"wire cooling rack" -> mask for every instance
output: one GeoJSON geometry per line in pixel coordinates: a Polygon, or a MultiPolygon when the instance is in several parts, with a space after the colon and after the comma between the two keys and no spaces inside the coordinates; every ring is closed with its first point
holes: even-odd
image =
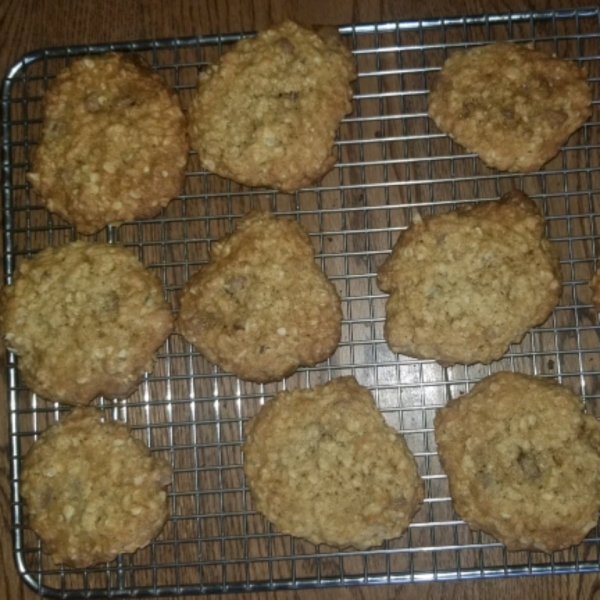
{"type": "MultiPolygon", "coordinates": [[[[598,530],[594,530],[580,546],[549,556],[542,553],[508,552],[487,534],[473,533],[453,512],[445,476],[437,458],[433,432],[434,410],[491,372],[508,369],[555,377],[583,395],[592,414],[600,414],[599,326],[590,302],[589,279],[596,266],[600,203],[600,99],[599,8],[559,12],[542,12],[347,26],[339,28],[355,55],[359,70],[352,115],[343,121],[337,143],[339,162],[318,186],[290,195],[248,189],[205,172],[191,152],[184,193],[153,220],[128,223],[102,232],[96,239],[123,243],[160,276],[175,309],[179,288],[207,257],[211,242],[233,229],[236,219],[251,208],[265,208],[296,218],[309,230],[321,264],[343,297],[344,320],[341,346],[328,362],[299,372],[282,383],[261,386],[242,382],[210,365],[178,336],[172,335],[159,352],[157,366],[128,401],[98,399],[97,404],[109,417],[125,419],[153,451],[172,462],[174,476],[169,498],[172,516],[158,539],[144,549],[96,569],[74,570],[52,565],[30,528],[18,491],[21,459],[39,434],[64,413],[62,408],[37,398],[21,384],[15,355],[7,354],[13,532],[15,561],[26,583],[44,595],[67,598],[130,595],[157,595],[390,583],[600,570],[598,530]],[[501,360],[489,366],[443,368],[433,361],[419,361],[390,353],[383,338],[384,298],[375,284],[375,274],[415,209],[422,213],[445,212],[465,202],[495,199],[516,186],[534,198],[547,217],[547,231],[560,255],[565,283],[561,302],[548,322],[532,331],[501,360]],[[426,484],[426,499],[405,536],[368,551],[340,551],[278,534],[255,510],[242,473],[243,426],[277,390],[312,385],[349,373],[370,388],[387,421],[405,435],[426,484]],[[594,101],[592,118],[539,173],[507,174],[491,170],[436,129],[426,116],[427,90],[445,59],[457,48],[506,39],[535,42],[538,47],[575,60],[589,69],[594,101]]],[[[9,284],[16,265],[42,248],[76,239],[74,230],[41,207],[24,179],[40,132],[43,92],[56,73],[80,54],[112,51],[138,51],[177,89],[186,107],[193,92],[199,68],[219,57],[240,35],[217,36],[47,49],[28,54],[9,70],[2,92],[2,120],[5,280],[9,284]]]]}

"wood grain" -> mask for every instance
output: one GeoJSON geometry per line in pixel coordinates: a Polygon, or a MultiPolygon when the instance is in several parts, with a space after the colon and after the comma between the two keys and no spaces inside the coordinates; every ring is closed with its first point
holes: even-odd
{"type": "MultiPolygon", "coordinates": [[[[100,42],[231,32],[260,29],[288,17],[306,24],[332,24],[357,23],[479,13],[491,13],[521,10],[585,6],[587,2],[548,0],[536,2],[529,0],[458,0],[451,4],[438,0],[423,0],[409,3],[401,0],[252,0],[210,0],[204,1],[182,0],[106,0],[102,2],[90,0],[0,0],[0,69],[2,73],[25,52],[42,47],[100,42]]],[[[337,589],[245,594],[235,595],[239,599],[318,600],[342,599],[389,600],[395,598],[459,599],[516,598],[536,598],[600,599],[600,578],[596,575],[536,577],[337,589]]],[[[12,551],[6,401],[0,399],[0,445],[0,598],[10,600],[29,600],[37,596],[22,583],[13,564],[12,551]]]]}

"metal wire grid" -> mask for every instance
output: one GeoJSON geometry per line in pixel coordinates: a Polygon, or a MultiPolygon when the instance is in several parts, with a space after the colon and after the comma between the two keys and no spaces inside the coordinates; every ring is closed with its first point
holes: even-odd
{"type": "MultiPolygon", "coordinates": [[[[588,66],[594,98],[600,98],[599,9],[457,18],[341,27],[359,66],[353,114],[343,122],[338,140],[339,163],[319,186],[290,196],[246,188],[204,172],[191,152],[185,190],[156,220],[124,224],[100,233],[96,239],[123,243],[161,277],[168,297],[177,308],[177,291],[206,257],[210,243],[233,228],[236,218],[256,206],[296,217],[310,232],[322,266],[341,292],[345,317],[340,348],[326,364],[303,370],[281,383],[262,386],[242,382],[215,368],[175,335],[160,350],[156,368],[127,402],[101,398],[97,404],[111,418],[125,419],[152,450],[170,460],[175,472],[170,497],[172,515],[160,537],[148,547],[100,568],[70,571],[51,564],[27,523],[18,490],[21,459],[40,432],[63,414],[60,406],[40,400],[21,385],[15,355],[7,353],[13,531],[17,566],[25,581],[40,593],[55,597],[183,594],[594,571],[600,570],[598,531],[594,531],[579,547],[550,556],[539,553],[506,553],[501,544],[483,533],[472,533],[453,513],[445,476],[436,455],[433,433],[434,410],[492,371],[508,369],[556,377],[582,394],[591,412],[600,414],[598,327],[587,284],[595,267],[600,185],[599,100],[594,100],[593,117],[541,172],[526,175],[495,173],[439,132],[426,116],[426,96],[433,76],[454,48],[503,39],[528,41],[588,66]],[[383,340],[384,297],[376,287],[374,275],[413,213],[445,212],[464,202],[493,199],[516,186],[535,198],[546,215],[548,233],[560,253],[565,284],[560,305],[547,323],[531,332],[500,361],[489,366],[443,368],[431,361],[419,361],[392,354],[383,340]],[[415,455],[428,492],[425,502],[404,537],[367,551],[339,551],[278,534],[253,508],[241,467],[244,424],[275,391],[319,383],[344,374],[352,374],[371,389],[387,421],[403,433],[415,455]]],[[[200,66],[215,60],[239,34],[42,50],[23,57],[6,75],[2,98],[5,282],[10,283],[16,264],[42,248],[75,239],[75,231],[40,206],[24,179],[40,131],[42,94],[53,76],[77,55],[115,50],[140,52],[176,88],[187,107],[200,66]]]]}

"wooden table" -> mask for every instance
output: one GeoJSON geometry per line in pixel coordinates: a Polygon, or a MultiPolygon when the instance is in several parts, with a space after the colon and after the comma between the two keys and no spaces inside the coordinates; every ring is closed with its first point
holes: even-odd
{"type": "MultiPolygon", "coordinates": [[[[0,72],[4,72],[23,53],[41,47],[113,41],[232,32],[261,29],[289,17],[303,23],[340,24],[479,13],[585,6],[587,2],[560,0],[531,1],[525,0],[457,0],[452,4],[438,0],[423,0],[411,3],[398,0],[284,0],[278,1],[256,0],[171,0],[106,0],[102,2],[90,0],[0,0],[0,72]]],[[[362,598],[370,600],[381,600],[399,597],[408,598],[565,598],[597,598],[600,590],[600,578],[595,575],[520,578],[328,590],[245,594],[235,597],[260,598],[295,598],[324,600],[328,598],[362,598]]],[[[7,429],[5,425],[0,428],[0,592],[0,599],[21,600],[37,597],[19,579],[13,562],[9,506],[7,429]]],[[[0,423],[6,423],[6,402],[0,401],[0,423]]]]}

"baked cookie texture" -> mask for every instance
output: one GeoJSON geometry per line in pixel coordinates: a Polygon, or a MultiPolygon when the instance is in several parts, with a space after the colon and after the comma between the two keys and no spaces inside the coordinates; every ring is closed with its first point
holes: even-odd
{"type": "Polygon", "coordinates": [[[76,61],[60,73],[46,92],[42,132],[28,179],[48,210],[74,225],[81,234],[93,234],[108,224],[118,224],[127,220],[154,217],[174,197],[178,195],[183,185],[188,148],[185,119],[177,94],[140,57],[113,53],[107,55],[86,57],[76,61]]]}
{"type": "Polygon", "coordinates": [[[148,544],[161,530],[168,516],[166,488],[172,481],[171,469],[167,462],[152,455],[146,446],[131,436],[128,426],[120,422],[103,422],[101,412],[92,408],[77,408],[66,417],[46,430],[30,449],[23,462],[21,492],[28,509],[29,525],[42,540],[42,547],[55,563],[80,568],[111,561],[120,553],[130,553],[148,544]]]}
{"type": "Polygon", "coordinates": [[[332,546],[364,549],[403,534],[424,498],[424,486],[417,473],[417,465],[402,436],[387,424],[377,408],[369,391],[352,377],[339,377],[322,386],[290,392],[282,392],[269,401],[249,423],[244,448],[244,470],[252,495],[253,505],[271,521],[280,532],[304,538],[315,544],[325,543],[332,546]]]}
{"type": "Polygon", "coordinates": [[[380,290],[391,294],[387,301],[384,334],[390,348],[395,352],[423,359],[434,359],[445,365],[487,363],[502,357],[512,343],[518,343],[529,329],[545,321],[556,305],[561,294],[562,282],[559,260],[544,232],[544,219],[533,201],[520,191],[514,191],[503,196],[501,200],[462,207],[447,214],[416,218],[406,231],[402,233],[390,255],[379,269],[377,279],[380,290]]]}
{"type": "Polygon", "coordinates": [[[315,263],[313,246],[306,231],[298,222],[266,212],[251,211],[238,222],[235,232],[211,245],[211,261],[198,270],[183,288],[176,328],[190,343],[194,344],[208,360],[246,380],[257,382],[277,381],[291,374],[301,366],[312,366],[328,358],[336,349],[340,339],[342,314],[340,298],[334,286],[315,263]]]}
{"type": "Polygon", "coordinates": [[[99,395],[124,397],[132,393],[144,372],[152,370],[155,352],[173,329],[173,317],[170,305],[164,298],[162,285],[157,277],[149,271],[125,248],[113,245],[74,242],[64,246],[47,248],[28,261],[22,262],[16,272],[13,284],[5,287],[0,298],[2,333],[7,346],[18,355],[20,371],[27,386],[45,399],[70,404],[86,404],[99,395]]]}
{"type": "Polygon", "coordinates": [[[189,108],[190,138],[204,168],[219,175],[249,186],[262,186],[289,192],[308,186],[329,171],[335,165],[334,141],[341,119],[352,110],[352,90],[350,84],[356,77],[356,69],[350,52],[334,29],[310,30],[287,21],[250,38],[241,40],[215,64],[200,73],[196,95],[189,108]]]}
{"type": "Polygon", "coordinates": [[[591,115],[591,90],[588,83],[586,70],[573,62],[536,50],[532,46],[512,43],[497,43],[455,52],[446,62],[433,84],[428,100],[429,115],[440,129],[448,134],[469,151],[477,153],[484,163],[503,171],[520,172],[535,171],[555,156],[566,141],[591,115]]]}
{"type": "Polygon", "coordinates": [[[449,479],[451,496],[457,513],[474,530],[480,529],[496,537],[510,550],[537,550],[553,552],[579,543],[596,524],[600,505],[600,425],[594,417],[583,413],[584,404],[574,392],[554,381],[516,373],[500,372],[483,379],[465,396],[451,400],[447,406],[438,410],[435,419],[435,433],[440,459],[449,479]]]}

